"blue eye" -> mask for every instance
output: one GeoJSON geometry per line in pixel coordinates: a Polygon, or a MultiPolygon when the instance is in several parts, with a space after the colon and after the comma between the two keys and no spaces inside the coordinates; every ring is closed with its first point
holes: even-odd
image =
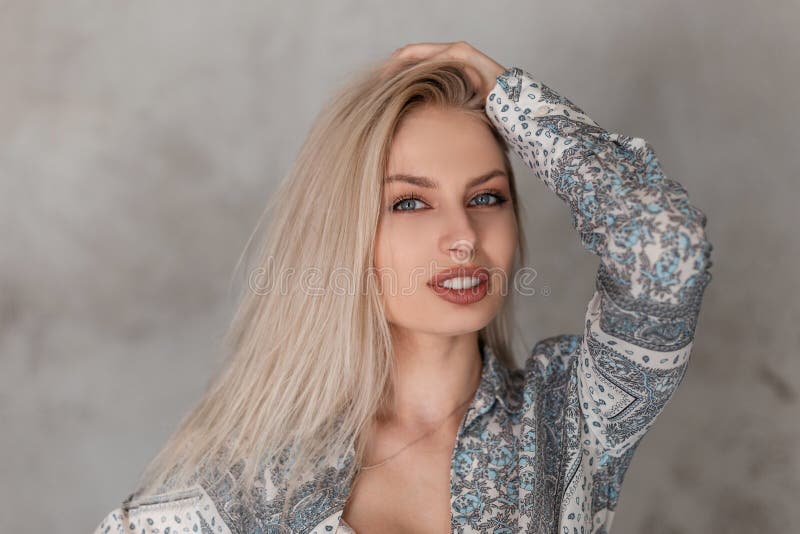
{"type": "Polygon", "coordinates": [[[478,205],[492,205],[501,204],[505,202],[505,198],[501,195],[493,193],[481,193],[472,200],[484,198],[489,199],[494,196],[495,200],[496,201],[492,202],[486,201],[482,202],[478,202],[478,205]]]}
{"type": "Polygon", "coordinates": [[[413,208],[416,201],[422,203],[422,200],[415,196],[411,195],[400,199],[395,202],[392,207],[392,211],[417,211],[413,208]],[[411,209],[395,209],[396,206],[404,206],[411,209]]]}
{"type": "MultiPolygon", "coordinates": [[[[392,205],[390,211],[397,212],[407,212],[420,211],[416,207],[418,203],[422,205],[427,205],[424,201],[415,194],[410,194],[396,199],[392,205]]],[[[508,201],[503,195],[498,192],[485,192],[475,196],[470,203],[471,206],[493,206],[500,205],[508,201]],[[477,200],[477,203],[472,203],[477,200]]]]}

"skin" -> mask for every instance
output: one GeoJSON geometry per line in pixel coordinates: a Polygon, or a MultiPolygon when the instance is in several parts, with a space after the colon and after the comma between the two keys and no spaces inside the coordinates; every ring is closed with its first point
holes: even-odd
{"type": "MultiPolygon", "coordinates": [[[[487,125],[459,111],[428,106],[410,113],[399,127],[391,147],[387,176],[406,174],[427,177],[438,185],[436,190],[396,180],[386,183],[376,242],[375,266],[379,272],[392,272],[396,282],[394,289],[384,283],[383,298],[395,343],[396,395],[388,416],[377,421],[367,440],[366,466],[379,463],[425,433],[433,431],[377,469],[360,472],[342,516],[359,534],[402,532],[450,532],[450,461],[457,431],[480,382],[482,367],[477,332],[489,323],[502,306],[504,297],[494,276],[490,281],[489,292],[481,301],[463,306],[440,299],[426,283],[435,272],[465,264],[476,264],[498,273],[509,273],[517,243],[517,223],[512,207],[510,186],[501,151],[487,125]],[[470,180],[495,170],[500,171],[480,184],[469,186],[470,180]],[[397,200],[413,193],[415,200],[397,200]]],[[[386,65],[390,70],[393,59],[409,57],[424,58],[448,57],[462,59],[468,72],[485,99],[504,67],[465,43],[423,43],[399,48],[386,65]]]]}

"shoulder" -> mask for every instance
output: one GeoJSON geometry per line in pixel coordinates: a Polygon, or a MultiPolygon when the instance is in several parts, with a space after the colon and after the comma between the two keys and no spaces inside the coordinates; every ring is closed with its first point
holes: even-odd
{"type": "Polygon", "coordinates": [[[224,534],[231,534],[231,530],[221,516],[213,501],[202,486],[196,485],[186,489],[166,492],[134,499],[134,494],[129,495],[119,507],[109,512],[95,529],[94,534],[106,534],[128,532],[148,533],[163,532],[198,532],[224,534]]]}
{"type": "Polygon", "coordinates": [[[576,334],[559,334],[542,339],[536,343],[528,354],[522,366],[510,370],[501,365],[498,374],[502,401],[513,414],[532,409],[534,399],[545,393],[558,395],[574,376],[584,336],[576,334]]]}
{"type": "Polygon", "coordinates": [[[559,334],[542,339],[536,343],[528,355],[524,365],[525,378],[529,381],[538,378],[546,378],[556,375],[563,375],[570,367],[580,354],[584,336],[579,334],[559,334]]]}

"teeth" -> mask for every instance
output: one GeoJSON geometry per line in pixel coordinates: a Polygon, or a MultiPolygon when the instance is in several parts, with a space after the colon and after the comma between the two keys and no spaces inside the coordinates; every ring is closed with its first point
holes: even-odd
{"type": "Polygon", "coordinates": [[[457,277],[446,280],[439,284],[440,286],[451,289],[464,289],[471,288],[478,285],[481,281],[481,279],[476,277],[457,277]]]}

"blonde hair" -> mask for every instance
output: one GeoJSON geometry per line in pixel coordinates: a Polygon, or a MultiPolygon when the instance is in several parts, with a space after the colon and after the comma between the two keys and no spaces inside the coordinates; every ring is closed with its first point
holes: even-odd
{"type": "MultiPolygon", "coordinates": [[[[441,106],[469,113],[487,124],[503,152],[519,231],[514,271],[525,262],[525,243],[509,149],[484,112],[484,102],[456,60],[405,61],[392,71],[384,71],[384,63],[372,64],[358,73],[324,105],[289,172],[270,199],[241,257],[256,258],[247,268],[237,310],[225,338],[225,359],[211,378],[205,392],[140,476],[135,494],[141,496],[189,486],[200,477],[213,481],[227,475],[235,464],[243,468],[235,483],[245,504],[261,468],[292,451],[283,511],[285,516],[301,475],[320,468],[320,461],[342,458],[352,445],[357,453],[348,473],[353,476],[362,462],[364,445],[358,438],[392,397],[392,339],[374,277],[367,276],[373,265],[374,243],[382,199],[382,185],[392,139],[399,122],[410,110],[423,105],[441,106]],[[327,282],[339,272],[349,273],[350,290],[309,293],[304,281],[285,277],[287,272],[311,273],[327,282]],[[254,287],[254,280],[277,280],[281,290],[263,291],[254,287]],[[266,222],[263,239],[253,239],[266,222]]],[[[507,297],[501,310],[479,334],[479,340],[489,346],[504,365],[516,369],[509,342],[509,301],[507,297]]]]}

